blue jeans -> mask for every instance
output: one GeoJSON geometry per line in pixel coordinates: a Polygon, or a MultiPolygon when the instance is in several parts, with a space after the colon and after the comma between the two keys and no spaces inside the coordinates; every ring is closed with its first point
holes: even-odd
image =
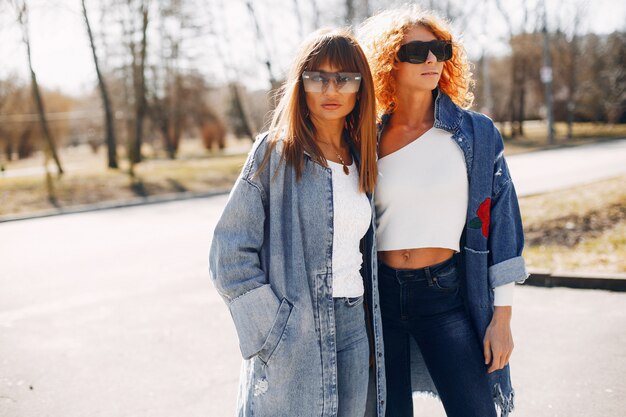
{"type": "Polygon", "coordinates": [[[369,377],[369,341],[368,341],[363,302],[363,296],[356,298],[334,298],[337,362],[338,384],[338,417],[363,417],[365,410],[369,377]]]}
{"type": "Polygon", "coordinates": [[[412,270],[397,270],[381,263],[379,269],[379,290],[383,329],[387,390],[386,417],[413,417],[410,363],[409,337],[415,338],[448,417],[496,417],[496,411],[488,381],[481,343],[469,319],[460,290],[460,283],[454,257],[439,264],[412,270]]]}

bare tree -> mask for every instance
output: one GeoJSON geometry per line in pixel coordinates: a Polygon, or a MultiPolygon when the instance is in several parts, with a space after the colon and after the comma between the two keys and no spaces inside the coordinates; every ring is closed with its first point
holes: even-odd
{"type": "Polygon", "coordinates": [[[355,25],[371,15],[370,4],[368,0],[345,0],[346,18],[346,22],[350,25],[355,25]]]}
{"type": "Polygon", "coordinates": [[[576,106],[576,101],[578,82],[578,66],[579,48],[579,33],[583,30],[584,15],[586,14],[588,4],[583,2],[578,4],[575,8],[574,13],[569,26],[569,35],[566,39],[566,44],[562,50],[567,54],[565,75],[567,92],[566,104],[567,118],[567,138],[570,139],[573,137],[573,125],[576,106]]]}
{"type": "Polygon", "coordinates": [[[575,65],[578,55],[578,36],[576,32],[573,32],[569,46],[570,62],[568,74],[568,87],[567,110],[567,138],[570,139],[573,137],[573,130],[574,114],[576,107],[575,103],[577,82],[577,66],[575,65]]]}
{"type": "MultiPolygon", "coordinates": [[[[46,155],[47,159],[51,156],[57,167],[59,176],[64,173],[57,151],[55,141],[48,125],[44,103],[37,80],[36,74],[32,65],[31,48],[29,33],[29,12],[26,0],[10,0],[12,5],[16,12],[17,16],[17,20],[20,26],[22,34],[22,40],[26,47],[28,65],[30,74],[32,90],[40,120],[40,125],[47,147],[46,155]]],[[[47,167],[47,163],[44,165],[47,167]]]]}
{"type": "Polygon", "coordinates": [[[126,50],[125,57],[129,58],[125,67],[128,72],[129,83],[125,83],[126,101],[130,106],[132,117],[128,120],[127,129],[129,136],[127,144],[131,178],[134,174],[134,165],[142,161],[141,151],[144,133],[144,124],[147,113],[146,84],[146,72],[148,41],[148,28],[150,21],[151,0],[116,0],[113,4],[114,11],[118,13],[119,18],[118,22],[122,30],[122,42],[126,50]]]}
{"type": "Polygon", "coordinates": [[[104,109],[106,136],[108,163],[109,168],[118,169],[116,136],[115,135],[114,114],[109,94],[105,80],[100,68],[98,56],[93,34],[88,16],[85,0],[81,0],[82,11],[90,43],[101,96],[104,109]]]}
{"type": "Polygon", "coordinates": [[[606,113],[606,118],[609,123],[617,123],[623,118],[626,111],[626,33],[622,32],[614,32],[608,36],[606,43],[606,63],[605,68],[601,73],[601,77],[605,92],[604,108],[606,113]]]}
{"type": "Polygon", "coordinates": [[[33,113],[32,104],[32,91],[20,83],[16,75],[12,75],[5,79],[0,81],[0,119],[0,144],[2,144],[4,154],[7,161],[11,161],[16,151],[18,159],[25,158],[31,156],[34,149],[32,130],[34,125],[33,122],[23,120],[20,116],[33,113]],[[4,115],[7,113],[14,113],[14,115],[4,115]]]}
{"type": "Polygon", "coordinates": [[[300,14],[299,4],[298,0],[293,0],[293,5],[294,13],[296,17],[298,24],[298,32],[299,38],[303,38],[304,35],[303,30],[303,21],[301,13],[300,14]]]}
{"type": "Polygon", "coordinates": [[[320,11],[316,0],[310,0],[311,5],[313,10],[313,20],[314,26],[316,29],[320,27],[320,11]]]}
{"type": "MultiPolygon", "coordinates": [[[[529,38],[525,36],[516,36],[514,26],[511,17],[511,13],[506,9],[502,0],[494,0],[497,8],[504,19],[507,27],[508,41],[511,46],[511,86],[509,100],[509,118],[511,126],[511,133],[513,137],[519,136],[523,136],[523,122],[525,118],[526,82],[529,62],[524,52],[527,50],[527,42],[529,38]],[[517,45],[515,41],[517,38],[517,45]]],[[[525,34],[530,16],[530,10],[526,0],[522,0],[522,21],[520,27],[520,34],[525,34]]]]}
{"type": "MultiPolygon", "coordinates": [[[[141,25],[140,26],[141,39],[138,48],[133,38],[129,43],[133,59],[132,64],[135,106],[135,134],[131,149],[130,156],[131,164],[138,163],[142,161],[141,149],[143,138],[143,123],[147,110],[145,72],[146,66],[147,44],[147,32],[149,21],[149,10],[150,0],[140,0],[138,7],[141,25]]],[[[129,0],[129,6],[133,1],[129,0]]]]}
{"type": "Polygon", "coordinates": [[[209,7],[208,12],[208,24],[209,32],[214,43],[214,50],[218,57],[218,61],[221,63],[230,91],[232,106],[242,124],[242,129],[249,138],[253,140],[258,132],[258,128],[251,115],[247,105],[243,90],[237,81],[241,78],[238,67],[234,64],[228,55],[225,51],[230,50],[230,41],[231,37],[226,29],[220,34],[216,28],[218,19],[215,17],[224,13],[224,6],[221,0],[217,4],[218,8],[217,13],[209,7]]]}
{"type": "MultiPolygon", "coordinates": [[[[264,31],[261,30],[260,23],[253,4],[252,0],[245,0],[245,3],[254,26],[255,34],[260,43],[264,52],[263,56],[259,55],[259,59],[264,62],[267,68],[269,79],[273,89],[277,86],[278,82],[274,75],[273,66],[272,62],[273,62],[268,41],[264,31]]],[[[256,48],[257,52],[260,52],[260,48],[256,48]]]]}
{"type": "Polygon", "coordinates": [[[152,68],[152,75],[153,85],[150,92],[149,113],[150,117],[160,130],[166,152],[170,159],[174,159],[177,153],[184,122],[184,111],[181,99],[184,94],[182,90],[182,75],[180,71],[180,58],[183,40],[183,32],[186,28],[188,17],[180,0],[159,1],[158,8],[159,59],[159,63],[152,68]]]}
{"type": "Polygon", "coordinates": [[[346,20],[349,24],[353,24],[356,16],[354,0],[345,0],[346,14],[346,20]]]}

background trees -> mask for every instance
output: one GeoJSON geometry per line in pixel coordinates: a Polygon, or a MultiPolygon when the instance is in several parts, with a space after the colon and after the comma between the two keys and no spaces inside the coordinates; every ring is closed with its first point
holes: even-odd
{"type": "MultiPolygon", "coordinates": [[[[397,3],[390,0],[209,0],[91,0],[71,1],[13,0],[1,3],[0,31],[17,30],[23,40],[21,69],[0,74],[0,143],[4,160],[24,157],[39,149],[46,149],[61,171],[54,140],[61,144],[90,143],[95,147],[107,145],[106,163],[109,168],[119,167],[117,153],[125,153],[132,165],[141,162],[145,146],[169,158],[177,158],[183,137],[204,138],[205,147],[224,148],[226,135],[252,138],[266,126],[273,105],[272,94],[280,84],[295,48],[303,37],[318,27],[357,24],[376,11],[397,3]],[[53,12],[78,28],[74,36],[83,38],[94,77],[91,90],[84,91],[81,97],[71,97],[39,87],[35,73],[47,70],[28,59],[31,49],[35,54],[39,45],[29,45],[28,31],[47,29],[28,27],[28,12],[44,10],[53,12]]],[[[470,50],[476,81],[474,109],[488,112],[495,120],[509,124],[512,136],[524,136],[524,120],[545,118],[546,93],[540,78],[543,51],[542,24],[543,0],[451,0],[420,2],[451,19],[456,30],[470,50]]],[[[590,34],[586,23],[594,10],[585,0],[560,0],[550,2],[548,26],[553,70],[554,113],[557,121],[583,121],[622,123],[626,121],[625,31],[618,31],[608,35],[590,34]]]]}

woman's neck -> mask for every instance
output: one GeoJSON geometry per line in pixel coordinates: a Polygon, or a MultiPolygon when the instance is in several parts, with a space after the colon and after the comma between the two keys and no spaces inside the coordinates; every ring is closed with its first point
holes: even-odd
{"type": "Polygon", "coordinates": [[[434,123],[434,101],[431,91],[406,91],[404,92],[400,91],[397,95],[396,104],[393,114],[392,123],[396,125],[402,125],[410,129],[418,129],[426,126],[431,127],[434,123]]]}
{"type": "Polygon", "coordinates": [[[337,149],[340,149],[346,146],[343,140],[343,132],[345,121],[345,119],[329,120],[320,121],[312,117],[311,120],[315,128],[316,136],[316,140],[330,145],[337,149]]]}

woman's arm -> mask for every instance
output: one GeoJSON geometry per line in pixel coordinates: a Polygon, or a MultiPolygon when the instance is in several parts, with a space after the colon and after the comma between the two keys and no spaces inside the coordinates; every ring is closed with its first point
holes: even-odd
{"type": "Polygon", "coordinates": [[[250,158],[232,190],[225,208],[215,228],[209,256],[209,269],[214,284],[221,296],[227,303],[238,334],[241,352],[244,358],[250,358],[259,352],[277,315],[281,302],[270,286],[266,272],[262,267],[260,255],[264,242],[265,210],[261,186],[250,179],[249,172],[254,148],[250,158]]]}
{"type": "Polygon", "coordinates": [[[487,370],[490,373],[503,368],[507,365],[513,350],[514,344],[510,325],[512,314],[512,306],[495,306],[494,313],[492,319],[486,331],[483,343],[485,364],[489,366],[487,370]]]}
{"type": "Polygon", "coordinates": [[[522,282],[528,277],[524,260],[521,255],[524,245],[524,240],[521,216],[516,193],[504,155],[502,139],[497,129],[493,126],[496,143],[495,150],[493,173],[493,188],[491,197],[488,248],[489,281],[492,288],[513,282],[522,282]]]}
{"type": "Polygon", "coordinates": [[[522,224],[516,192],[504,157],[502,137],[494,125],[493,127],[496,143],[495,149],[493,175],[493,188],[491,198],[489,235],[488,245],[489,249],[488,263],[489,267],[489,284],[498,294],[492,319],[486,331],[483,343],[485,360],[485,364],[489,365],[488,372],[493,372],[506,366],[512,353],[514,346],[510,324],[512,316],[512,298],[513,286],[515,282],[523,282],[528,276],[522,256],[524,241],[522,224]]]}

